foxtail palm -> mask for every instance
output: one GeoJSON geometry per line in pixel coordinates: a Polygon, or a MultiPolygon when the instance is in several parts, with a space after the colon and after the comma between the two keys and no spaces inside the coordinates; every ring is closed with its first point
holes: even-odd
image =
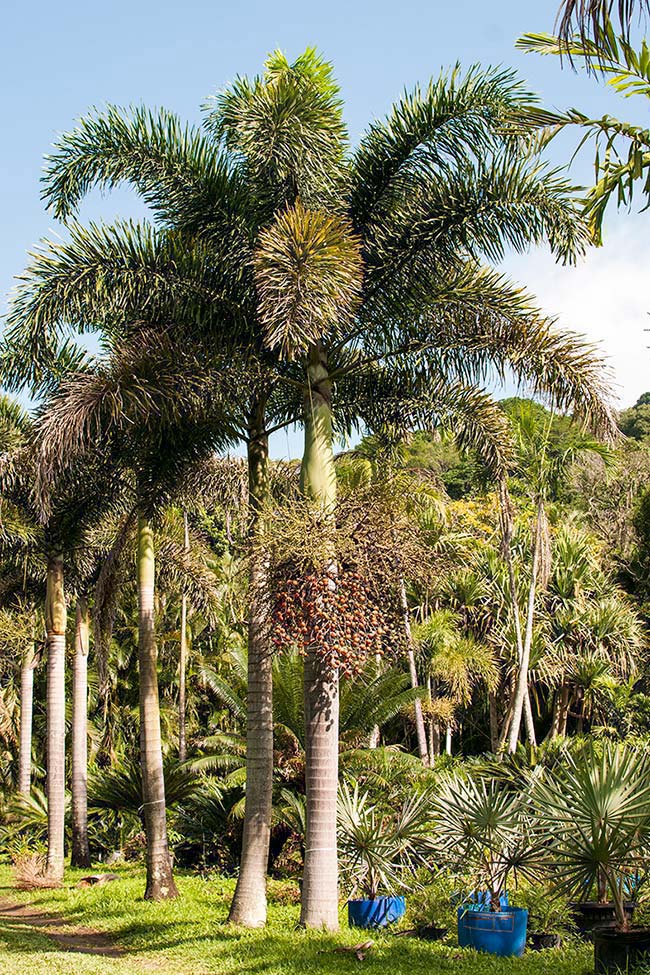
{"type": "MultiPolygon", "coordinates": [[[[422,409],[408,418],[437,417],[437,397],[454,389],[461,400],[474,393],[488,368],[509,370],[601,427],[611,425],[598,361],[583,344],[554,330],[525,295],[478,261],[501,257],[505,247],[550,240],[556,254],[569,258],[583,245],[585,234],[568,199],[568,185],[528,155],[530,127],[539,117],[534,101],[509,72],[471,70],[463,79],[458,69],[402,100],[386,122],[374,125],[351,158],[347,157],[338,93],[329,68],[310,51],[293,65],[274,55],[264,78],[238,82],[207,119],[214,141],[186,128],[166,112],[157,117],[137,109],[129,119],[115,109],[86,119],[78,131],[62,140],[48,166],[46,195],[59,216],[71,216],[90,185],[131,181],[163,221],[184,234],[134,228],[73,228],[71,243],[51,246],[32,266],[13,310],[13,338],[31,349],[51,351],[59,328],[67,321],[99,324],[111,331],[129,309],[130,321],[166,320],[178,325],[177,341],[203,342],[204,356],[224,339],[223,321],[235,347],[260,354],[288,389],[305,393],[304,486],[328,531],[335,499],[331,475],[332,389],[347,426],[381,418],[375,385],[381,381],[394,419],[400,420],[399,380],[408,375],[410,392],[419,387],[422,409]],[[245,183],[254,174],[253,208],[245,183]]],[[[302,916],[308,924],[335,924],[335,792],[328,772],[324,897],[311,881],[306,885],[302,916]]],[[[326,711],[336,712],[336,676],[307,667],[307,680],[326,711]]],[[[315,709],[316,729],[332,737],[332,727],[315,709]]],[[[309,858],[319,850],[308,840],[309,858]]]]}

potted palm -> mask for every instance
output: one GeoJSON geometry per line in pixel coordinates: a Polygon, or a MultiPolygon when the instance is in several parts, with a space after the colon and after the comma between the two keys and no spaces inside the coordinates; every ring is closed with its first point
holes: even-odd
{"type": "Polygon", "coordinates": [[[468,779],[460,774],[446,780],[433,803],[435,828],[435,844],[439,860],[467,879],[467,889],[457,909],[459,945],[503,956],[521,956],[525,948],[528,911],[524,908],[509,906],[507,896],[507,882],[514,870],[533,877],[539,845],[522,795],[507,784],[496,780],[468,779]]]}
{"type": "Polygon", "coordinates": [[[430,847],[430,803],[426,793],[416,794],[401,803],[392,804],[388,795],[383,802],[374,801],[368,792],[361,792],[357,784],[352,791],[344,782],[339,791],[338,822],[338,837],[341,873],[352,894],[348,902],[348,918],[350,926],[366,928],[383,927],[400,919],[406,911],[405,892],[417,885],[415,871],[429,863],[428,854],[430,847]]]}
{"type": "Polygon", "coordinates": [[[605,743],[598,746],[593,745],[576,755],[567,754],[564,763],[538,781],[533,792],[536,820],[547,833],[546,859],[552,868],[556,889],[568,895],[581,897],[585,891],[599,890],[601,903],[607,903],[614,917],[607,925],[593,929],[596,975],[632,970],[637,963],[650,958],[650,929],[633,927],[628,903],[631,877],[642,878],[647,871],[650,859],[650,763],[644,754],[630,747],[605,743]]]}

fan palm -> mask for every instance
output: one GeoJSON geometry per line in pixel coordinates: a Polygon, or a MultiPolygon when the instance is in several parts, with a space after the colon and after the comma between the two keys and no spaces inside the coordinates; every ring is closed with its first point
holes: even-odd
{"type": "Polygon", "coordinates": [[[625,910],[626,886],[632,873],[648,868],[648,838],[650,834],[650,791],[646,756],[629,747],[606,742],[573,755],[569,752],[553,771],[540,779],[532,789],[536,817],[552,838],[545,854],[553,869],[557,887],[570,895],[582,897],[595,887],[605,896],[609,894],[615,906],[617,925],[625,931],[630,923],[625,910]]]}

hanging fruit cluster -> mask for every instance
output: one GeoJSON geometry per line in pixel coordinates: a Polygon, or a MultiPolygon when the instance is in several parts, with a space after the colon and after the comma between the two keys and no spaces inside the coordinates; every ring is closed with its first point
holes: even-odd
{"type": "Polygon", "coordinates": [[[389,615],[379,604],[358,572],[341,570],[335,576],[327,572],[309,573],[280,582],[277,588],[272,618],[272,640],[277,649],[296,647],[303,655],[310,651],[318,651],[338,668],[343,676],[351,676],[359,672],[367,660],[373,658],[395,644],[399,638],[394,622],[389,615]]]}

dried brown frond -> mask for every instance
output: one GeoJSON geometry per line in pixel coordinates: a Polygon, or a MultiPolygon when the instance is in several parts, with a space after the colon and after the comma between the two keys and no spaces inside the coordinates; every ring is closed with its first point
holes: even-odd
{"type": "Polygon", "coordinates": [[[16,888],[21,890],[54,889],[61,887],[61,882],[47,874],[46,858],[42,854],[28,853],[21,853],[14,856],[12,863],[12,871],[16,888]]]}

